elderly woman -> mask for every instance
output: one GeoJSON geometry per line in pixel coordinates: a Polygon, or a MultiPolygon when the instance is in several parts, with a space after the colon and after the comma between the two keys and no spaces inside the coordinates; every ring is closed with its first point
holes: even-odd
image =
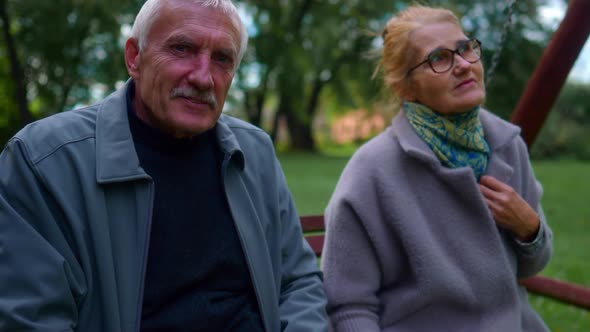
{"type": "Polygon", "coordinates": [[[552,252],[552,234],[546,223],[540,206],[541,188],[534,176],[525,144],[519,135],[519,129],[481,108],[485,98],[480,42],[464,33],[456,16],[446,9],[415,6],[406,9],[389,20],[383,32],[384,45],[380,65],[386,86],[398,97],[403,107],[387,130],[360,148],[350,160],[341,177],[326,211],[327,233],[322,264],[329,303],[328,310],[335,331],[536,331],[549,331],[528,303],[526,290],[517,281],[538,273],[547,264],[552,252]]]}

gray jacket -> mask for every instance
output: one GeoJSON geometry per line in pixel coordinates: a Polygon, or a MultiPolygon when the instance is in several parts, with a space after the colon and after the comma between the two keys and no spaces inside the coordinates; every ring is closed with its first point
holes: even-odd
{"type": "MultiPolygon", "coordinates": [[[[517,279],[535,275],[546,265],[551,255],[551,232],[543,217],[539,236],[531,243],[518,242],[510,233],[498,228],[485,202],[470,168],[466,167],[453,169],[444,167],[429,148],[413,130],[402,112],[387,130],[358,150],[344,170],[326,211],[327,233],[322,263],[324,272],[329,314],[336,331],[405,331],[449,331],[530,332],[549,331],[528,304],[526,290],[518,284],[517,279]]],[[[520,137],[518,128],[482,110],[480,116],[491,152],[487,173],[512,186],[542,216],[540,207],[541,189],[533,174],[525,145],[520,137]]]]}
{"type": "MultiPolygon", "coordinates": [[[[125,97],[127,86],[99,103],[84,109],[62,113],[29,125],[8,142],[0,157],[0,331],[91,331],[126,332],[139,330],[154,190],[153,182],[140,166],[128,124],[125,97]]],[[[315,257],[302,235],[299,220],[271,141],[263,131],[236,119],[223,115],[218,122],[218,140],[225,157],[223,164],[223,180],[227,198],[251,275],[266,331],[326,331],[328,325],[325,310],[325,297],[315,257]]]]}

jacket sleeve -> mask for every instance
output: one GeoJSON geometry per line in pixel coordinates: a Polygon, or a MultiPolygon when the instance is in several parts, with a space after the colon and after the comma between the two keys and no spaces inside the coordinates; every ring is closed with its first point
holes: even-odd
{"type": "Polygon", "coordinates": [[[61,228],[56,218],[61,212],[52,204],[32,163],[27,157],[24,144],[17,139],[12,139],[0,156],[0,331],[73,331],[77,317],[77,302],[80,298],[84,286],[75,282],[81,274],[81,269],[74,268],[67,263],[67,257],[74,259],[61,228]]]}
{"type": "Polygon", "coordinates": [[[542,208],[540,202],[542,194],[542,186],[536,179],[530,162],[528,152],[524,141],[519,137],[518,142],[519,156],[521,159],[522,188],[522,196],[536,211],[540,218],[540,228],[535,239],[531,242],[525,243],[513,238],[513,243],[517,257],[517,278],[525,278],[530,277],[540,272],[548,263],[552,255],[553,248],[552,244],[553,236],[552,232],[547,222],[542,208]]]}
{"type": "Polygon", "coordinates": [[[378,313],[380,302],[377,296],[381,283],[379,263],[371,240],[358,215],[350,204],[338,195],[338,187],[325,212],[326,224],[326,239],[323,252],[322,267],[325,277],[325,287],[328,298],[328,311],[334,331],[339,332],[366,332],[381,331],[378,323],[379,317],[378,313]]]}
{"type": "Polygon", "coordinates": [[[281,232],[281,254],[282,258],[281,273],[281,282],[279,310],[280,314],[281,330],[287,332],[328,331],[328,320],[326,312],[326,299],[322,283],[322,276],[315,255],[307,242],[303,237],[299,219],[290,193],[287,188],[285,177],[277,160],[275,168],[279,189],[281,232]]]}
{"type": "Polygon", "coordinates": [[[517,258],[517,278],[527,278],[535,275],[541,271],[548,263],[552,255],[552,243],[553,235],[551,230],[547,223],[542,207],[539,205],[536,210],[540,217],[540,228],[534,240],[530,242],[524,242],[520,241],[515,237],[513,237],[514,246],[516,250],[517,258]]]}

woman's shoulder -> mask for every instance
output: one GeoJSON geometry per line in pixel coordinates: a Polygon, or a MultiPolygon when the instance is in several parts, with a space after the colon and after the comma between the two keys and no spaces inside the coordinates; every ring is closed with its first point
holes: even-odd
{"type": "Polygon", "coordinates": [[[496,147],[500,147],[519,140],[521,128],[505,120],[488,110],[482,108],[480,111],[480,118],[484,131],[485,137],[489,144],[496,147]]]}
{"type": "Polygon", "coordinates": [[[360,161],[366,162],[368,161],[377,162],[380,160],[385,160],[395,157],[397,146],[398,144],[392,131],[391,127],[387,127],[384,131],[372,138],[357,149],[351,158],[351,162],[360,161]]]}

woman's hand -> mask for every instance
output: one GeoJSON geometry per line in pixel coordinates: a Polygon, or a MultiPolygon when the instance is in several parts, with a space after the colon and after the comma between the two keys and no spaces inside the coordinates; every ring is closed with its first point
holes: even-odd
{"type": "Polygon", "coordinates": [[[480,189],[493,216],[496,222],[499,226],[512,232],[520,241],[529,242],[535,238],[540,226],[540,219],[536,212],[530,206],[513,188],[491,176],[483,176],[480,180],[480,189]]]}

